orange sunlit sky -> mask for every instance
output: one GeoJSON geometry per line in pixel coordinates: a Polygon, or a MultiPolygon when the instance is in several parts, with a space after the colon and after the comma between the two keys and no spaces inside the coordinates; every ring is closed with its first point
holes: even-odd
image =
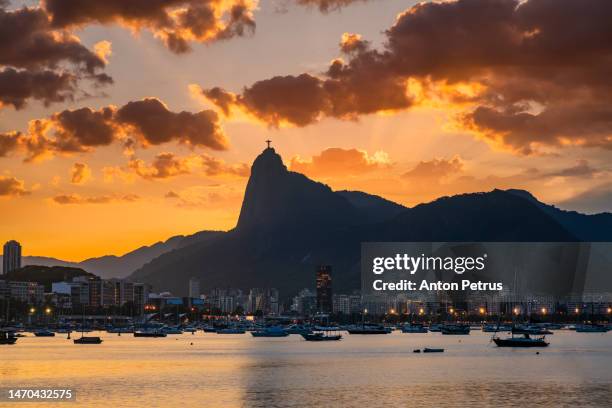
{"type": "Polygon", "coordinates": [[[78,261],[89,257],[123,253],[173,236],[208,229],[231,229],[236,223],[250,165],[269,138],[289,168],[339,189],[362,190],[410,206],[452,194],[510,188],[527,189],[543,202],[589,213],[612,211],[612,182],[610,163],[612,143],[612,37],[610,2],[569,0],[466,0],[420,3],[409,0],[180,0],[166,2],[138,0],[111,0],[83,2],[0,1],[0,240],[17,239],[26,254],[78,261]]]}

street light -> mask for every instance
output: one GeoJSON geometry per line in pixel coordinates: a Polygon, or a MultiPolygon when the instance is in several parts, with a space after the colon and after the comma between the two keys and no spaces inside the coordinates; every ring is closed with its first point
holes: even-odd
{"type": "Polygon", "coordinates": [[[419,314],[422,315],[424,314],[424,309],[422,308],[419,309],[419,314]]]}
{"type": "Polygon", "coordinates": [[[482,307],[479,308],[479,313],[482,315],[486,314],[485,313],[485,309],[482,307]]]}
{"type": "Polygon", "coordinates": [[[541,313],[544,315],[546,315],[547,311],[548,310],[544,307],[542,308],[541,309],[541,313]]]}
{"type": "Polygon", "coordinates": [[[450,314],[453,314],[454,312],[454,308],[451,307],[449,310],[450,314]]]}
{"type": "Polygon", "coordinates": [[[515,315],[519,315],[520,313],[520,309],[518,308],[514,308],[513,311],[515,315]]]}
{"type": "Polygon", "coordinates": [[[34,314],[36,311],[37,310],[33,307],[31,307],[29,311],[31,313],[29,314],[34,314]]]}
{"type": "Polygon", "coordinates": [[[51,314],[52,311],[51,308],[47,307],[45,310],[45,312],[47,315],[51,314]]]}

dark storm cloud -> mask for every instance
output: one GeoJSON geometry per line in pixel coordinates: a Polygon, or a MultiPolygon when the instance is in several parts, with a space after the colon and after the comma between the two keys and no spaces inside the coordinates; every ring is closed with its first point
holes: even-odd
{"type": "Polygon", "coordinates": [[[255,28],[255,22],[252,14],[257,2],[249,0],[85,0],[81,1],[65,0],[44,0],[43,8],[51,15],[53,26],[63,28],[93,24],[120,24],[135,30],[149,29],[157,37],[161,39],[170,50],[176,53],[190,52],[190,42],[208,42],[240,36],[253,32],[255,28]]]}
{"type": "Polygon", "coordinates": [[[228,113],[232,107],[240,109],[271,125],[287,122],[299,126],[305,126],[326,117],[352,119],[364,114],[408,108],[421,102],[408,88],[409,81],[417,81],[432,96],[463,107],[457,121],[461,126],[502,147],[518,152],[529,154],[543,146],[559,147],[573,145],[612,148],[612,11],[612,2],[605,0],[460,0],[449,2],[429,2],[416,5],[402,13],[385,33],[386,39],[381,49],[373,49],[357,35],[345,34],[340,46],[346,60],[336,59],[322,75],[280,76],[256,82],[237,95],[215,87],[203,93],[228,113]],[[473,92],[459,92],[459,85],[468,85],[473,92]]]}

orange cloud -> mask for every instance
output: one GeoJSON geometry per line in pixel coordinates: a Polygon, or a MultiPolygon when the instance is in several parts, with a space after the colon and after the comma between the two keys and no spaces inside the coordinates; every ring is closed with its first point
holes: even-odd
{"type": "Polygon", "coordinates": [[[104,204],[116,202],[133,202],[138,200],[141,198],[139,196],[134,194],[122,195],[110,195],[90,196],[86,197],[76,194],[61,194],[53,197],[52,199],[55,203],[63,205],[74,204],[104,204]]]}
{"type": "Polygon", "coordinates": [[[78,27],[89,24],[118,24],[136,31],[147,29],[164,42],[167,48],[176,53],[184,53],[190,51],[192,42],[206,43],[244,35],[253,32],[255,28],[253,12],[257,6],[257,0],[129,0],[129,7],[124,0],[86,1],[76,2],[69,0],[45,0],[43,4],[44,9],[51,17],[51,23],[54,27],[69,28],[78,27]]]}
{"type": "Polygon", "coordinates": [[[24,7],[14,10],[6,10],[6,4],[0,3],[0,106],[12,105],[16,109],[22,109],[30,98],[41,101],[46,105],[55,102],[71,101],[77,94],[76,84],[83,79],[88,79],[98,86],[112,83],[112,78],[101,72],[105,68],[106,60],[97,53],[82,45],[78,37],[63,29],[51,25],[48,14],[42,9],[24,7]]]}
{"type": "Polygon", "coordinates": [[[30,191],[26,190],[23,181],[11,176],[4,176],[0,175],[0,196],[21,196],[30,194],[30,191]]]}
{"type": "Polygon", "coordinates": [[[309,159],[303,159],[298,156],[291,158],[290,165],[291,170],[314,177],[325,177],[352,176],[387,168],[390,166],[390,160],[385,152],[380,151],[370,156],[366,151],[355,149],[329,148],[309,159]]]}
{"type": "MultiPolygon", "coordinates": [[[[344,34],[340,46],[347,60],[335,59],[324,73],[280,76],[257,81],[236,94],[218,87],[204,90],[203,94],[229,116],[236,109],[272,126],[282,125],[307,126],[327,117],[352,120],[362,115],[403,110],[436,102],[450,103],[462,109],[455,122],[460,129],[469,131],[496,147],[523,154],[530,154],[546,148],[577,146],[612,149],[612,43],[611,39],[612,2],[605,0],[591,0],[587,8],[581,0],[458,0],[439,2],[422,2],[401,13],[392,26],[385,31],[386,38],[381,49],[374,49],[356,34],[344,34]]],[[[321,2],[321,4],[338,4],[343,2],[321,2]]]]}
{"type": "Polygon", "coordinates": [[[71,175],[71,184],[84,184],[92,178],[91,168],[87,164],[81,163],[74,163],[70,171],[71,175]]]}
{"type": "Polygon", "coordinates": [[[170,111],[164,103],[155,98],[146,98],[142,100],[130,102],[119,108],[112,105],[96,110],[87,107],[55,113],[46,119],[39,119],[30,121],[28,135],[16,132],[0,134],[0,157],[14,150],[21,150],[25,152],[25,161],[39,160],[59,154],[91,151],[95,148],[109,145],[118,141],[128,144],[133,151],[136,139],[141,147],[163,144],[173,141],[193,147],[204,147],[216,150],[225,150],[229,143],[221,128],[217,114],[209,109],[195,113],[170,111]]]}

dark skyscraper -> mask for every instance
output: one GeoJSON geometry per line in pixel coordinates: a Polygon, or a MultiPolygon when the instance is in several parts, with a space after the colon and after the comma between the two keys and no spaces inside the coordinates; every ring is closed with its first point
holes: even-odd
{"type": "Polygon", "coordinates": [[[317,270],[316,275],[317,301],[317,310],[321,313],[332,313],[332,269],[330,265],[320,265],[317,270]]]}
{"type": "Polygon", "coordinates": [[[5,243],[3,249],[3,274],[6,274],[21,267],[21,245],[16,241],[12,240],[5,243]]]}

